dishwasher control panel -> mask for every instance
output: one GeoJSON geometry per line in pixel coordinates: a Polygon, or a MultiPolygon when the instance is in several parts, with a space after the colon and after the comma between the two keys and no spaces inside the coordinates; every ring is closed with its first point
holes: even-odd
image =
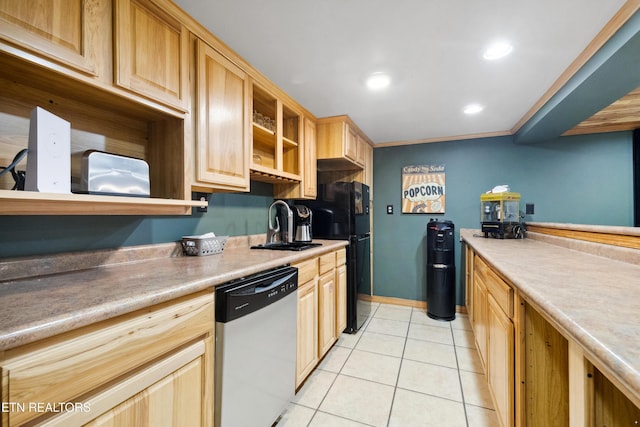
{"type": "Polygon", "coordinates": [[[226,323],[254,312],[296,292],[298,285],[298,272],[296,267],[285,266],[265,271],[221,285],[216,288],[216,322],[226,323]]]}

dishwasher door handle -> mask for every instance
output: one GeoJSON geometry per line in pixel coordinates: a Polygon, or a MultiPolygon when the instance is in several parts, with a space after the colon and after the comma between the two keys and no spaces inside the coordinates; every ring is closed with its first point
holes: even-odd
{"type": "Polygon", "coordinates": [[[278,287],[292,278],[296,273],[297,272],[293,272],[293,273],[272,282],[271,282],[265,286],[256,286],[254,289],[254,294],[259,294],[263,293],[268,292],[278,287]]]}

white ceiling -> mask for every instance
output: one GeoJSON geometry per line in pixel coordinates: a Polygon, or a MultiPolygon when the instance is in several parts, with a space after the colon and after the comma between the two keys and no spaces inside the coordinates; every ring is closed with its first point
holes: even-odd
{"type": "Polygon", "coordinates": [[[418,140],[510,131],[623,5],[625,0],[536,0],[524,1],[502,0],[274,0],[173,0],[182,8],[317,117],[348,114],[375,143],[418,140]],[[490,63],[482,58],[482,50],[494,39],[508,39],[515,48],[508,57],[490,63]],[[381,71],[391,74],[392,84],[381,92],[370,92],[363,81],[369,74],[381,71]],[[484,105],[485,110],[474,116],[463,115],[462,108],[472,102],[484,105]]]}

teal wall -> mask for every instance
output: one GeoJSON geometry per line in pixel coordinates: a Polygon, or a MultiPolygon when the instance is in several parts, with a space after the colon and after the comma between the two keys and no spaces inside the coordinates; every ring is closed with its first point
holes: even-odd
{"type": "MultiPolygon", "coordinates": [[[[457,235],[461,228],[479,228],[479,194],[499,184],[509,184],[512,190],[522,194],[522,209],[525,202],[535,203],[535,215],[526,220],[620,225],[629,226],[633,225],[632,138],[631,132],[561,138],[551,142],[532,145],[515,145],[510,137],[503,137],[374,149],[374,295],[425,300],[425,264],[426,254],[424,242],[426,224],[431,217],[450,219],[455,223],[457,235]],[[401,170],[404,165],[446,164],[446,214],[440,216],[425,214],[401,214],[401,170]],[[387,204],[394,205],[394,215],[386,215],[387,204]]],[[[219,235],[235,236],[266,232],[266,211],[273,198],[273,187],[267,184],[253,183],[251,194],[215,194],[211,196],[209,212],[183,216],[161,217],[123,216],[0,216],[0,258],[35,255],[177,241],[182,235],[199,234],[212,231],[219,235]]],[[[465,304],[458,273],[457,304],[465,304]]],[[[460,247],[456,245],[456,266],[460,272],[460,247]]]]}
{"type": "Polygon", "coordinates": [[[504,137],[381,148],[374,150],[374,295],[425,301],[426,248],[424,243],[427,223],[431,217],[452,220],[456,227],[457,304],[464,305],[464,291],[460,282],[461,258],[459,239],[459,228],[480,228],[480,194],[499,184],[509,184],[512,191],[521,193],[521,211],[526,203],[535,203],[535,215],[526,217],[527,221],[562,222],[633,226],[633,202],[632,135],[630,131],[597,135],[563,137],[552,141],[530,145],[514,144],[512,137],[504,137]],[[401,214],[401,171],[403,166],[444,164],[446,168],[446,214],[401,214]],[[386,205],[393,205],[394,213],[390,216],[386,212],[386,205]]]}
{"type": "Polygon", "coordinates": [[[201,234],[212,231],[221,236],[226,235],[232,236],[265,233],[267,221],[267,208],[273,200],[273,185],[252,182],[251,192],[247,194],[213,194],[210,199],[208,213],[194,213],[190,216],[69,216],[10,216],[0,217],[0,258],[47,254],[72,251],[92,250],[125,246],[161,243],[177,241],[184,235],[201,234]]]}

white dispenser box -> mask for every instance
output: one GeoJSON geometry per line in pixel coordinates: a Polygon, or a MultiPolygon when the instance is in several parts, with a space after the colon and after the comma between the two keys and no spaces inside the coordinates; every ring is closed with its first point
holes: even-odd
{"type": "Polygon", "coordinates": [[[30,126],[28,146],[27,169],[25,179],[25,191],[33,191],[55,193],[71,193],[71,164],[70,141],[70,123],[40,107],[36,107],[30,113],[30,126]]]}

